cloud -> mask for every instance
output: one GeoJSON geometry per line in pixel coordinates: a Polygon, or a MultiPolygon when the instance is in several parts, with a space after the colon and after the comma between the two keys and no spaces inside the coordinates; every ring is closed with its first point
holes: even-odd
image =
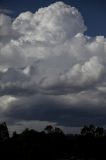
{"type": "Polygon", "coordinates": [[[13,11],[5,8],[1,8],[0,11],[0,15],[1,13],[4,14],[12,14],[13,12],[13,11]]]}
{"type": "MultiPolygon", "coordinates": [[[[32,63],[34,60],[39,59],[43,59],[47,57],[52,54],[51,52],[52,48],[60,43],[64,42],[67,38],[71,38],[79,32],[84,32],[86,27],[84,25],[82,17],[78,11],[74,8],[64,4],[65,3],[59,2],[58,2],[46,8],[39,9],[34,15],[30,12],[21,13],[12,23],[11,25],[10,21],[11,21],[9,17],[7,16],[1,15],[3,20],[1,24],[2,29],[0,35],[6,34],[4,36],[8,34],[10,34],[10,32],[9,28],[11,28],[13,34],[8,43],[9,44],[3,45],[1,42],[1,58],[3,63],[4,61],[4,65],[12,65],[12,62],[10,62],[11,58],[14,62],[16,58],[17,60],[16,66],[18,63],[23,66],[32,63]],[[6,30],[4,27],[4,23],[8,23],[7,24],[6,30]],[[8,61],[7,63],[7,56],[9,56],[8,61]],[[24,64],[20,64],[20,61],[24,62],[22,63],[24,64]],[[17,34],[17,37],[13,37],[16,36],[17,34]]],[[[52,53],[55,54],[59,54],[57,53],[52,53]]]]}
{"type": "Polygon", "coordinates": [[[55,43],[58,41],[64,40],[64,39],[68,37],[70,38],[77,34],[76,33],[80,32],[84,32],[86,30],[86,26],[85,28],[82,17],[78,11],[74,7],[70,7],[61,2],[58,2],[48,7],[39,9],[35,14],[33,14],[30,12],[26,12],[21,14],[17,17],[13,23],[13,28],[17,30],[24,35],[30,41],[29,37],[29,33],[32,39],[33,38],[32,40],[44,41],[48,42],[47,41],[54,43],[55,43]],[[26,24],[29,23],[29,25],[26,24]]]}
{"type": "Polygon", "coordinates": [[[3,14],[0,14],[0,36],[6,36],[10,34],[11,28],[11,18],[10,17],[3,14]]]}
{"type": "MultiPolygon", "coordinates": [[[[41,87],[45,89],[51,90],[58,90],[62,91],[67,90],[69,92],[74,91],[78,91],[76,92],[83,90],[90,89],[88,88],[96,87],[97,84],[103,82],[106,74],[105,69],[105,63],[103,59],[102,60],[97,56],[93,56],[87,61],[86,61],[79,63],[79,62],[75,64],[71,67],[66,70],[65,70],[57,75],[49,75],[49,71],[48,74],[42,81],[41,86],[41,87]]],[[[49,69],[50,71],[50,68],[49,69]]]]}
{"type": "Polygon", "coordinates": [[[98,57],[92,57],[90,60],[81,65],[82,64],[77,64],[72,67],[71,70],[69,70],[66,74],[61,76],[61,80],[62,79],[66,82],[64,82],[65,84],[69,83],[72,86],[76,86],[85,87],[89,86],[89,87],[93,84],[101,80],[99,79],[102,79],[102,75],[106,74],[105,73],[105,69],[104,65],[102,65],[99,61],[98,57]]]}
{"type": "Polygon", "coordinates": [[[105,99],[106,97],[100,94],[99,92],[90,90],[91,91],[88,91],[77,93],[65,95],[61,95],[57,96],[57,95],[52,96],[50,95],[43,95],[29,96],[31,97],[17,99],[17,101],[13,101],[13,102],[9,108],[8,108],[4,114],[5,116],[10,118],[14,123],[23,119],[26,121],[30,121],[31,120],[36,121],[36,120],[53,122],[58,125],[69,126],[77,126],[77,127],[81,126],[85,123],[86,124],[93,123],[97,125],[105,125],[106,122],[105,117],[106,112],[105,107],[106,103],[105,99]]]}
{"type": "Polygon", "coordinates": [[[47,7],[39,9],[36,13],[32,13],[28,11],[21,14],[13,20],[8,16],[0,13],[0,86],[0,94],[1,96],[0,101],[1,102],[2,118],[7,119],[8,123],[12,122],[17,123],[24,120],[27,121],[45,121],[65,126],[69,126],[71,121],[71,126],[80,126],[86,123],[94,122],[96,125],[101,119],[101,124],[105,125],[106,123],[105,119],[106,111],[105,107],[106,103],[105,91],[106,85],[106,38],[102,36],[91,37],[84,34],[87,28],[84,23],[83,18],[78,10],[74,7],[67,5],[62,2],[57,2],[47,7]],[[8,101],[9,98],[13,101],[8,101]],[[6,104],[3,103],[5,99],[6,104]]]}

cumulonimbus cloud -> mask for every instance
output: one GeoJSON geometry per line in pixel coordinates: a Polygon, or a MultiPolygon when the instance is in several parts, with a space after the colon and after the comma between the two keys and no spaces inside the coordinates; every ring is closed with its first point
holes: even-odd
{"type": "MultiPolygon", "coordinates": [[[[92,112],[96,111],[102,104],[104,114],[106,101],[105,99],[106,77],[106,38],[102,36],[91,37],[83,34],[87,28],[84,24],[83,18],[78,10],[74,7],[67,5],[62,2],[57,2],[47,7],[39,9],[36,13],[24,12],[13,20],[8,16],[0,13],[0,87],[1,91],[0,93],[1,97],[0,101],[4,102],[4,95],[7,100],[5,112],[0,104],[1,109],[8,116],[21,119],[28,119],[54,121],[62,124],[64,120],[64,125],[68,124],[68,121],[74,119],[72,123],[74,124],[75,117],[71,115],[74,114],[77,119],[79,118],[75,115],[79,114],[81,122],[84,120],[80,116],[82,115],[82,108],[84,109],[83,116],[87,114],[88,110],[92,112]],[[29,114],[24,117],[25,109],[29,114]],[[54,116],[43,116],[48,113],[54,116]],[[17,107],[22,104],[24,108],[19,107],[17,111],[17,107]],[[8,96],[10,96],[11,101],[8,101],[8,96]],[[39,114],[34,117],[34,113],[39,114]],[[12,115],[12,110],[15,116],[12,115]],[[94,98],[92,100],[91,94],[94,98]],[[55,114],[59,116],[56,118],[55,114]]],[[[95,112],[93,120],[94,120],[97,112],[95,112]]],[[[102,111],[97,114],[102,114],[102,111]]],[[[90,119],[87,116],[85,119],[90,119]]]]}

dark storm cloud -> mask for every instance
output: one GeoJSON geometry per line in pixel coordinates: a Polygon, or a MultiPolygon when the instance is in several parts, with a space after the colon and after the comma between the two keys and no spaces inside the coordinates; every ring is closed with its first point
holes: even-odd
{"type": "Polygon", "coordinates": [[[67,97],[63,102],[63,97],[51,96],[45,96],[43,95],[35,96],[28,98],[21,98],[21,100],[12,102],[10,108],[5,112],[6,116],[7,117],[11,119],[11,116],[15,121],[19,120],[18,121],[26,120],[24,121],[33,120],[44,121],[55,122],[59,125],[68,126],[82,126],[83,124],[87,124],[92,123],[101,125],[101,124],[105,125],[106,121],[105,117],[106,113],[105,105],[105,98],[102,97],[104,95],[102,95],[89,95],[92,93],[87,93],[86,97],[84,96],[85,101],[83,100],[81,100],[83,95],[78,95],[75,100],[73,96],[71,101],[69,103],[67,97]],[[99,100],[99,104],[97,100],[99,96],[99,99],[100,97],[100,96],[101,96],[101,100],[100,98],[99,100]],[[102,106],[101,105],[102,102],[103,103],[102,106]],[[90,103],[89,101],[90,99],[90,103]]]}

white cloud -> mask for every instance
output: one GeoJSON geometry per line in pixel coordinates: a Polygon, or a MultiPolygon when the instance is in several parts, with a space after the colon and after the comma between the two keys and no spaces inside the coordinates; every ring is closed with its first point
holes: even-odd
{"type": "Polygon", "coordinates": [[[5,14],[12,14],[13,12],[14,11],[4,8],[0,8],[0,13],[5,14]]]}
{"type": "Polygon", "coordinates": [[[16,65],[20,64],[20,60],[21,58],[23,62],[23,66],[37,59],[41,59],[47,57],[52,54],[53,47],[54,49],[53,54],[59,54],[54,52],[59,51],[58,44],[59,43],[63,44],[66,40],[71,38],[79,32],[84,32],[86,27],[84,25],[82,17],[78,11],[74,8],[64,4],[65,3],[59,2],[58,2],[46,8],[39,9],[34,15],[30,12],[21,13],[12,23],[11,25],[10,20],[10,18],[6,16],[2,15],[5,18],[2,18],[4,23],[2,23],[2,28],[3,30],[1,34],[6,34],[4,35],[10,34],[10,32],[9,28],[11,28],[13,35],[16,33],[17,37],[14,38],[14,36],[10,36],[10,42],[2,46],[1,47],[1,59],[5,60],[4,64],[5,66],[7,62],[6,60],[6,56],[10,56],[8,58],[8,62],[9,64],[10,59],[12,59],[13,63],[17,58],[17,63],[16,65]],[[6,24],[6,28],[5,30],[4,24],[5,22],[6,24]]]}
{"type": "Polygon", "coordinates": [[[35,40],[42,41],[47,41],[55,43],[59,41],[63,40],[68,37],[70,38],[77,34],[79,32],[84,32],[86,28],[84,25],[82,17],[75,7],[70,7],[61,2],[58,2],[54,4],[49,6],[49,7],[39,9],[37,13],[36,11],[34,15],[30,12],[26,12],[19,15],[13,23],[13,28],[17,30],[24,35],[25,35],[25,38],[30,41],[29,37],[30,38],[31,37],[32,42],[33,41],[35,40]],[[30,37],[28,36],[30,35],[30,37]]]}
{"type": "Polygon", "coordinates": [[[11,30],[11,18],[10,17],[3,14],[0,14],[0,36],[8,36],[10,34],[11,30]]]}
{"type": "Polygon", "coordinates": [[[13,102],[17,100],[15,97],[9,96],[4,96],[0,97],[0,111],[4,111],[8,109],[9,105],[13,102]]]}
{"type": "Polygon", "coordinates": [[[82,64],[77,64],[73,66],[73,68],[64,75],[61,76],[61,79],[64,79],[66,84],[67,84],[67,80],[69,84],[73,86],[83,86],[92,85],[92,83],[98,82],[102,77],[102,76],[105,72],[105,67],[100,63],[98,58],[96,57],[92,57],[90,60],[81,65],[82,64]]]}

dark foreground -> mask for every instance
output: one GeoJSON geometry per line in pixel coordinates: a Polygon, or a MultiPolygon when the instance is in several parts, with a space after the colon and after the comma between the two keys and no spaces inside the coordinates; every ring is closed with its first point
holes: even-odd
{"type": "Polygon", "coordinates": [[[98,132],[99,134],[93,130],[82,130],[81,135],[64,135],[64,134],[59,128],[55,128],[55,130],[52,129],[54,128],[49,128],[52,126],[46,127],[46,130],[42,132],[38,132],[34,130],[30,130],[28,129],[24,130],[21,134],[17,134],[15,131],[12,137],[9,137],[8,131],[6,127],[6,124],[3,124],[0,129],[0,155],[1,159],[6,160],[4,159],[17,160],[67,160],[105,160],[106,158],[106,134],[105,136],[103,132],[98,132]]]}

